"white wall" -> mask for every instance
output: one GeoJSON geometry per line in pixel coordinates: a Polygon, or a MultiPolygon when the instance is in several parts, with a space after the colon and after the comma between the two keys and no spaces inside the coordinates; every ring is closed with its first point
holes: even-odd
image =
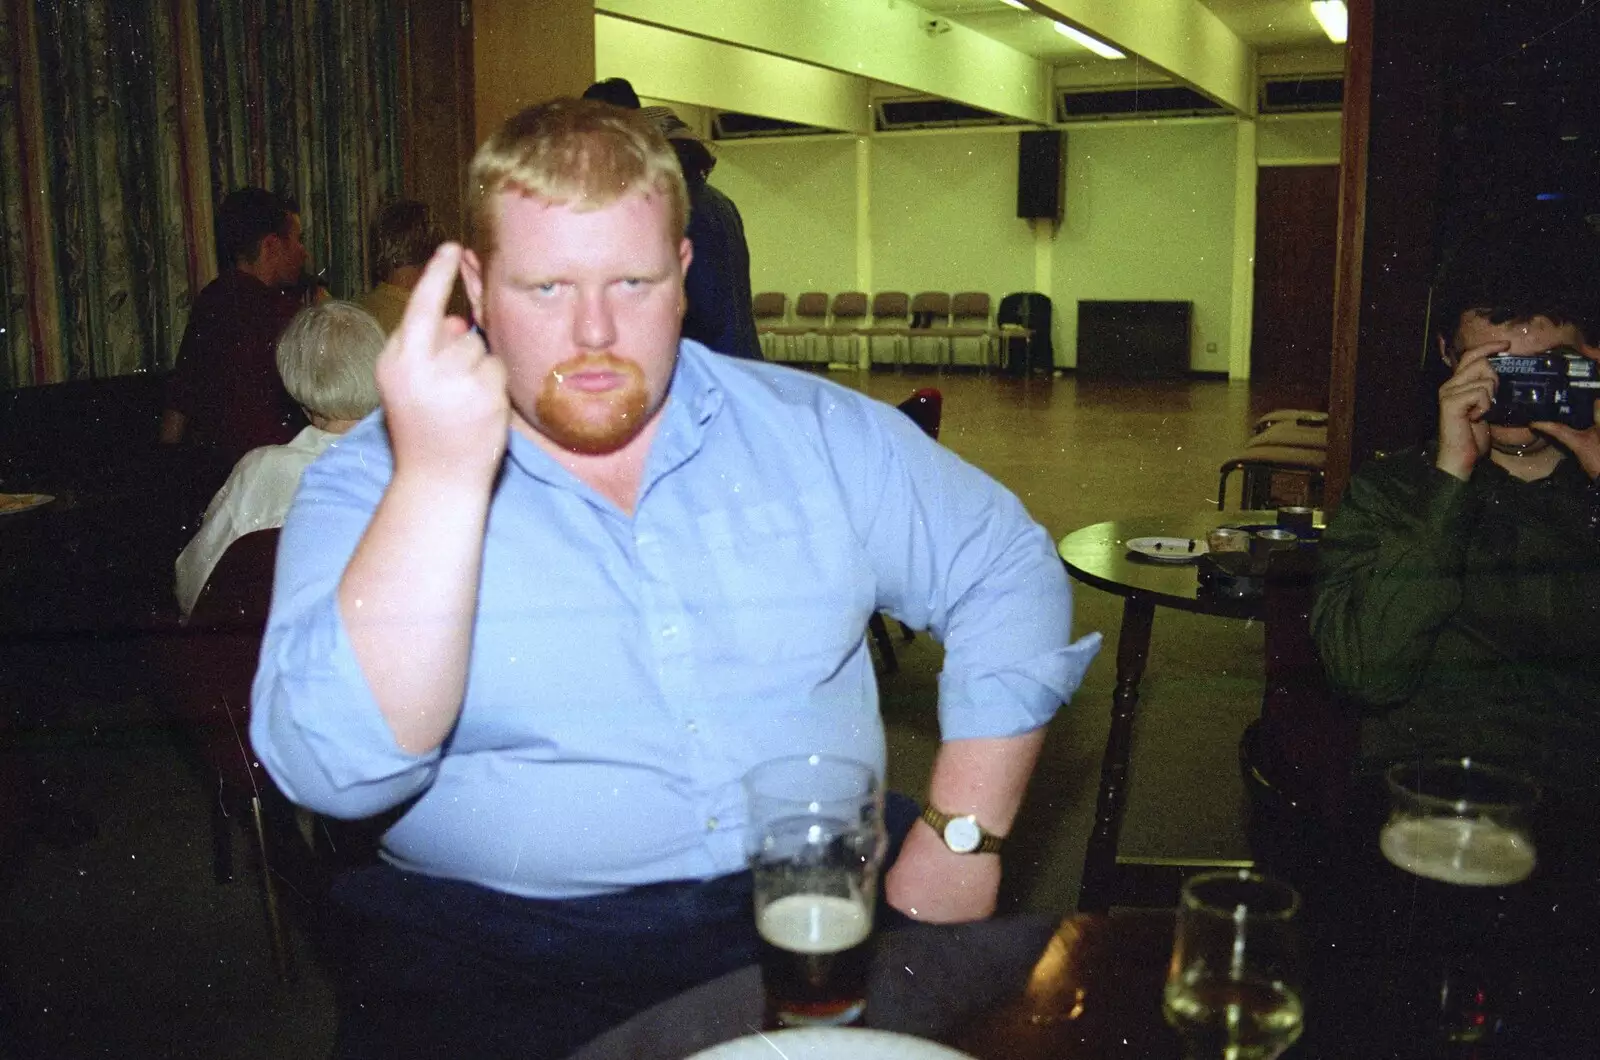
{"type": "Polygon", "coordinates": [[[741,213],[750,250],[753,292],[782,291],[793,297],[805,291],[833,292],[856,289],[856,169],[854,141],[843,138],[802,142],[774,142],[718,148],[718,163],[710,181],[733,198],[741,213]]]}
{"type": "Polygon", "coordinates": [[[1341,144],[1340,117],[1337,112],[1265,116],[1258,120],[1257,157],[1260,165],[1338,164],[1341,144]]]}
{"type": "Polygon", "coordinates": [[[1033,289],[1034,279],[1032,236],[1026,221],[1016,218],[1017,134],[968,132],[933,135],[879,136],[873,142],[871,217],[873,284],[879,290],[989,291],[994,302],[1010,291],[1033,289]]]}
{"type": "Polygon", "coordinates": [[[1231,311],[1235,131],[1232,122],[1107,127],[1077,126],[1069,132],[1065,221],[1054,243],[1052,269],[1058,363],[1075,364],[1076,302],[1081,299],[1142,300],[1186,300],[1194,302],[1191,366],[1192,370],[1227,371],[1231,311]]]}
{"type": "MultiPolygon", "coordinates": [[[[987,290],[995,302],[1008,292],[1044,288],[1054,301],[1056,363],[1074,365],[1078,299],[1174,299],[1194,302],[1191,369],[1226,373],[1230,360],[1237,132],[1232,121],[1083,124],[1068,127],[1065,217],[1059,233],[1040,236],[1015,215],[1017,132],[954,131],[936,134],[881,134],[869,141],[867,228],[858,233],[856,140],[845,138],[719,144],[720,162],[712,180],[737,201],[746,222],[755,291],[865,290],[987,290]]],[[[1337,148],[1338,118],[1267,121],[1260,126],[1258,154],[1266,165],[1299,160],[1337,148]]]]}

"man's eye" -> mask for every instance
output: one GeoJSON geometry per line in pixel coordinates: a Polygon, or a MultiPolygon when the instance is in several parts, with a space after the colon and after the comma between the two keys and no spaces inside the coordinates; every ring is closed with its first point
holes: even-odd
{"type": "Polygon", "coordinates": [[[627,277],[622,282],[624,287],[630,289],[637,289],[646,285],[647,281],[641,277],[627,277]]]}
{"type": "Polygon", "coordinates": [[[559,287],[558,283],[552,281],[540,283],[533,285],[534,292],[541,295],[549,295],[555,293],[559,287]]]}

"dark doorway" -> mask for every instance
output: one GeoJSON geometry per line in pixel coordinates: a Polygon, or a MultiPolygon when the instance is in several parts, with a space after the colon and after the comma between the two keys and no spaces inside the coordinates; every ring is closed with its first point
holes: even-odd
{"type": "Polygon", "coordinates": [[[1277,404],[1327,409],[1331,353],[1338,200],[1338,166],[1262,167],[1258,173],[1254,299],[1251,356],[1252,389],[1271,392],[1277,404]]]}

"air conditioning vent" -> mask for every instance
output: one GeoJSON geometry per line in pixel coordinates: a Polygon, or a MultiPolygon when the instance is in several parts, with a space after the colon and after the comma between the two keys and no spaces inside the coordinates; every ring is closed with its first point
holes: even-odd
{"type": "Polygon", "coordinates": [[[1342,108],[1344,80],[1342,76],[1296,76],[1264,79],[1260,85],[1259,110],[1263,113],[1274,113],[1316,111],[1338,111],[1342,108]]]}
{"type": "Polygon", "coordinates": [[[879,100],[875,106],[877,131],[886,131],[929,128],[971,127],[1022,124],[1016,120],[976,107],[937,98],[900,98],[879,100]]]}
{"type": "Polygon", "coordinates": [[[712,120],[712,135],[714,140],[727,140],[753,138],[832,134],[835,130],[738,112],[723,111],[715,114],[712,120]]]}
{"type": "Polygon", "coordinates": [[[1061,91],[1057,98],[1057,121],[1068,122],[1134,117],[1174,117],[1208,115],[1226,113],[1226,108],[1200,93],[1183,86],[1164,85],[1135,88],[1070,89],[1061,91]]]}

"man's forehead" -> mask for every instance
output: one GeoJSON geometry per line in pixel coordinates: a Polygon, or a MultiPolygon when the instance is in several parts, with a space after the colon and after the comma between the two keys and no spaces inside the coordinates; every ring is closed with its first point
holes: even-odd
{"type": "Polygon", "coordinates": [[[1570,323],[1558,323],[1542,315],[1494,322],[1480,310],[1469,310],[1463,313],[1457,329],[1457,345],[1462,349],[1495,341],[1509,341],[1515,343],[1521,340],[1536,339],[1542,342],[1557,343],[1576,343],[1581,341],[1581,332],[1577,325],[1570,323]]]}
{"type": "Polygon", "coordinates": [[[619,193],[595,195],[580,191],[568,196],[553,196],[510,183],[496,196],[502,213],[509,207],[521,210],[540,211],[563,210],[578,213],[586,213],[641,201],[647,204],[664,204],[665,198],[655,189],[647,185],[626,189],[619,193]]]}

